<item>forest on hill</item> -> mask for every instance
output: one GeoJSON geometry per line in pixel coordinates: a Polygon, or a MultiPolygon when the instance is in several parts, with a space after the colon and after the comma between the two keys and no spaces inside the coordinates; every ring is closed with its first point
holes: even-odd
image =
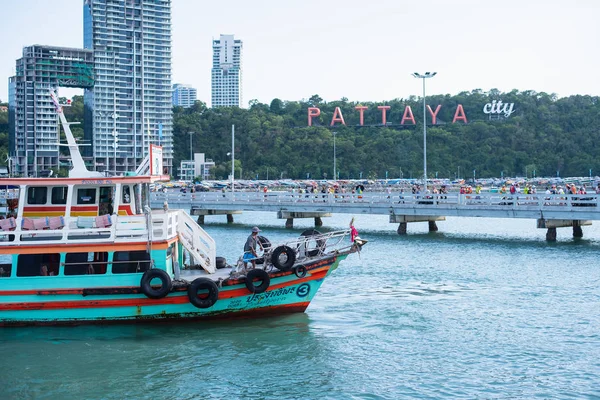
{"type": "MultiPolygon", "coordinates": [[[[354,109],[360,104],[343,99],[325,103],[317,94],[306,101],[283,101],[275,98],[269,105],[251,100],[249,109],[229,108],[208,109],[202,101],[187,109],[174,107],[175,165],[179,165],[179,160],[189,158],[189,132],[193,132],[194,152],[203,152],[216,162],[215,178],[226,178],[231,168],[228,152],[231,148],[231,124],[235,125],[236,177],[266,179],[268,170],[269,178],[331,178],[333,174],[333,144],[335,131],[336,165],[340,178],[386,178],[401,178],[420,177],[423,173],[423,111],[422,98],[416,97],[388,101],[387,126],[381,125],[381,103],[359,103],[369,108],[364,112],[364,126],[360,126],[360,113],[354,109]],[[346,125],[329,126],[336,106],[341,109],[346,125]],[[406,106],[410,106],[417,124],[400,125],[406,106]],[[318,107],[322,114],[313,120],[313,127],[308,127],[308,107],[318,107]]],[[[431,125],[431,115],[427,111],[427,176],[441,178],[472,177],[474,169],[478,178],[508,176],[587,176],[591,168],[593,174],[600,175],[600,160],[597,156],[600,145],[600,104],[597,97],[579,95],[561,98],[549,94],[530,91],[502,93],[496,90],[485,92],[476,90],[455,95],[435,95],[425,98],[434,113],[438,104],[437,125],[431,125]],[[512,114],[507,118],[502,115],[492,118],[483,112],[485,104],[500,100],[505,104],[514,104],[512,114]],[[460,103],[469,122],[452,122],[460,103]]]]}
{"type": "MultiPolygon", "coordinates": [[[[194,152],[203,153],[217,164],[212,173],[216,179],[225,179],[231,171],[231,124],[235,125],[235,175],[246,179],[307,178],[315,179],[332,178],[335,139],[336,168],[341,179],[356,178],[402,178],[421,177],[423,173],[423,99],[415,96],[380,103],[368,102],[359,103],[344,99],[326,102],[315,94],[307,100],[299,101],[272,100],[269,105],[252,100],[246,110],[235,107],[208,108],[204,102],[198,102],[190,108],[173,107],[174,138],[174,177],[181,160],[189,160],[191,131],[194,152]],[[320,115],[308,126],[308,107],[319,107],[320,115]],[[337,106],[347,125],[338,122],[330,126],[337,106]],[[389,106],[386,125],[382,125],[382,112],[377,106],[389,106]],[[360,113],[354,108],[358,105],[368,107],[364,112],[364,126],[360,126],[360,113]],[[407,106],[411,108],[415,124],[405,117],[405,124],[401,125],[407,106]]],[[[561,98],[551,94],[516,90],[509,92],[474,90],[453,95],[427,95],[426,102],[434,113],[439,105],[435,126],[427,111],[427,168],[429,178],[470,178],[475,173],[477,178],[508,176],[577,176],[600,175],[600,160],[597,156],[600,145],[600,105],[598,97],[577,95],[561,98]],[[509,117],[503,113],[487,114],[493,101],[514,106],[509,117]],[[453,123],[459,104],[468,122],[460,119],[453,123]]],[[[0,113],[0,151],[6,154],[8,135],[7,113],[0,113]]],[[[72,121],[83,121],[82,97],[75,96],[67,118],[72,121]]]]}

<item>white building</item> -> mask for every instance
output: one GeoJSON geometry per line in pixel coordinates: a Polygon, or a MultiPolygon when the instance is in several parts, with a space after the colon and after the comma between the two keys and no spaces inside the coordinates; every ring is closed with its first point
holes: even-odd
{"type": "Polygon", "coordinates": [[[211,81],[212,91],[211,103],[212,107],[233,106],[242,107],[242,51],[243,45],[241,40],[234,39],[234,35],[224,35],[222,34],[218,40],[213,40],[213,58],[212,77],[211,81]]]}
{"type": "Polygon", "coordinates": [[[210,159],[206,159],[204,153],[194,153],[194,160],[184,160],[180,161],[179,176],[181,180],[189,181],[193,181],[196,177],[200,176],[204,180],[209,179],[210,173],[210,169],[215,166],[214,161],[210,159]]]}
{"type": "Polygon", "coordinates": [[[173,106],[178,106],[186,108],[190,107],[196,102],[197,98],[197,90],[188,84],[180,84],[178,83],[173,85],[172,100],[173,106]]]}

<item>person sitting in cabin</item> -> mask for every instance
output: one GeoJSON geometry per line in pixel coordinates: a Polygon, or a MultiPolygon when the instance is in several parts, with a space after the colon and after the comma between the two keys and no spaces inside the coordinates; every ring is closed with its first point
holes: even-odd
{"type": "Polygon", "coordinates": [[[249,260],[252,264],[252,268],[256,268],[256,259],[258,256],[256,251],[257,245],[263,248],[258,239],[258,234],[261,230],[256,226],[252,228],[252,233],[248,237],[245,243],[244,248],[244,253],[243,258],[244,268],[246,268],[249,260]]]}
{"type": "Polygon", "coordinates": [[[41,265],[40,270],[40,276],[52,276],[56,275],[55,271],[50,271],[47,264],[46,265],[45,263],[41,265]]]}

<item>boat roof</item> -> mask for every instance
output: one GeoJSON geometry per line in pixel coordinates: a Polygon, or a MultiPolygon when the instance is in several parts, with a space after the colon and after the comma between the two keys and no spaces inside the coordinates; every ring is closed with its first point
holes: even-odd
{"type": "Polygon", "coordinates": [[[23,185],[30,186],[51,186],[77,184],[96,185],[127,184],[146,183],[150,183],[169,180],[169,175],[149,175],[137,176],[116,176],[101,178],[96,177],[82,178],[83,177],[75,178],[68,177],[54,178],[0,178],[0,186],[19,186],[23,185]]]}

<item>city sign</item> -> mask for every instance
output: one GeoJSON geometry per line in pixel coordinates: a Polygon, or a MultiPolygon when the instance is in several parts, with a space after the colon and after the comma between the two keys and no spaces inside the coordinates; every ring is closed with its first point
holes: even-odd
{"type": "MultiPolygon", "coordinates": [[[[406,106],[401,120],[400,125],[416,125],[416,121],[410,105],[406,106]]],[[[340,107],[336,107],[333,114],[330,124],[331,127],[338,123],[345,126],[346,124],[340,107]]],[[[458,104],[453,118],[453,123],[460,121],[467,123],[467,117],[461,104],[458,104]]],[[[321,115],[321,110],[317,107],[308,107],[308,126],[312,126],[312,119],[321,115]]],[[[387,125],[387,113],[391,108],[391,106],[376,106],[381,112],[381,125],[387,125]]],[[[437,121],[437,116],[442,106],[438,104],[434,112],[428,104],[427,108],[431,116],[432,122],[435,125],[437,121]]],[[[355,108],[359,113],[360,126],[364,126],[364,111],[369,108],[365,106],[356,106],[355,108]]]]}
{"type": "MultiPolygon", "coordinates": [[[[514,103],[504,103],[500,100],[495,100],[484,105],[483,112],[489,115],[504,115],[507,119],[514,111],[514,103]]],[[[400,125],[416,125],[416,121],[411,106],[407,105],[404,110],[400,125]]],[[[469,123],[466,114],[462,105],[459,103],[456,107],[452,123],[460,122],[469,123]]],[[[336,107],[329,125],[334,126],[337,124],[346,125],[342,112],[340,107],[336,107]]],[[[312,126],[313,120],[321,115],[321,110],[317,107],[308,107],[308,126],[312,126]]],[[[376,107],[381,113],[381,125],[385,126],[388,122],[387,114],[391,107],[385,105],[376,107]]],[[[431,118],[431,124],[436,125],[437,121],[437,116],[442,106],[438,104],[434,111],[429,104],[426,106],[431,118]]],[[[365,126],[364,113],[369,107],[359,105],[354,108],[359,114],[359,126],[365,126]]]]}

